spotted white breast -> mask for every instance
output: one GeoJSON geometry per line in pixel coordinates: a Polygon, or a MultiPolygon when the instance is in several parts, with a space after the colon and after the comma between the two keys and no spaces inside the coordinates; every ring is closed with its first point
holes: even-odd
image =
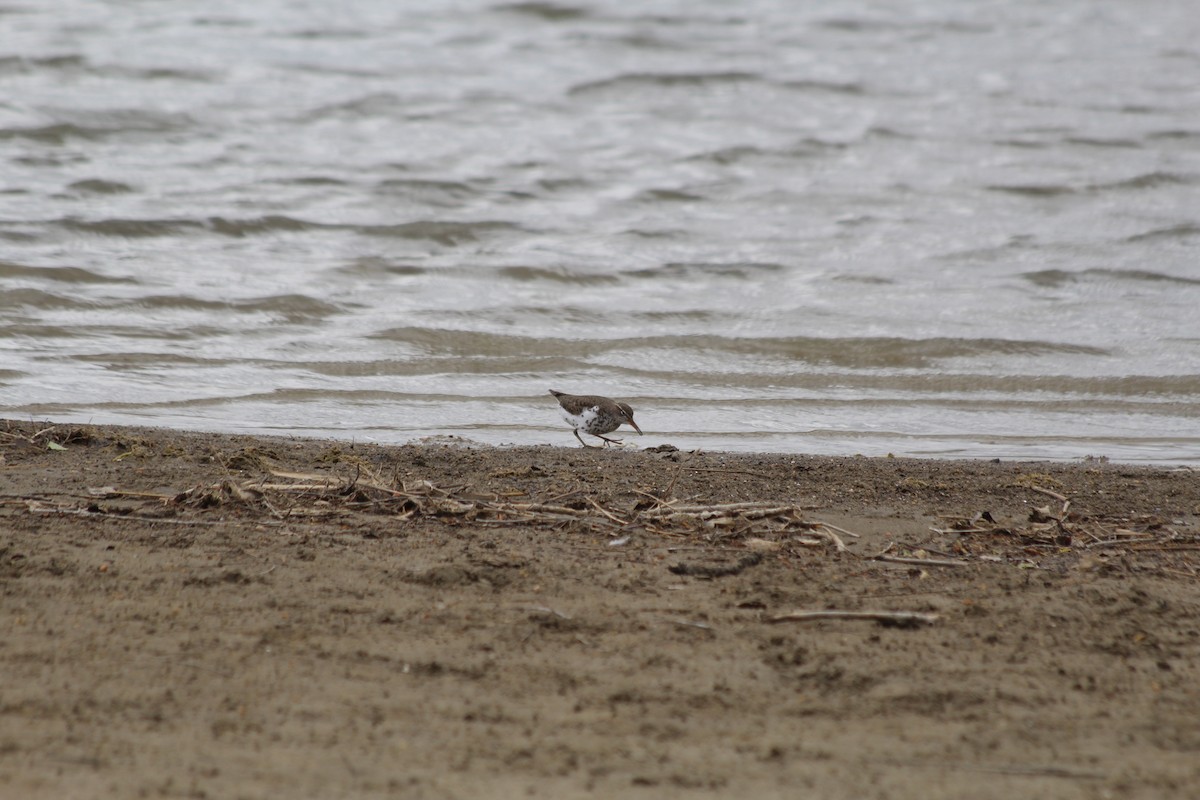
{"type": "Polygon", "coordinates": [[[576,429],[587,431],[591,428],[599,413],[599,406],[590,406],[582,410],[580,414],[572,414],[565,409],[560,408],[561,417],[576,429]]]}

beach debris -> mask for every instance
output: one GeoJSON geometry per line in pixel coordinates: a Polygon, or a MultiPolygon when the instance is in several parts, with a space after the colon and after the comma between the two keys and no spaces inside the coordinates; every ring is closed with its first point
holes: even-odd
{"type": "MultiPolygon", "coordinates": [[[[77,515],[114,521],[145,521],[164,526],[234,526],[251,519],[257,527],[276,527],[289,536],[307,520],[369,521],[370,536],[424,521],[474,528],[539,527],[603,537],[595,546],[615,555],[642,551],[651,536],[697,546],[709,556],[669,567],[675,574],[704,579],[732,576],[769,560],[783,562],[817,553],[878,567],[904,564],[915,577],[928,576],[928,570],[986,564],[1028,569],[1080,569],[1110,571],[1157,569],[1176,575],[1196,576],[1200,537],[1191,519],[1125,511],[1094,513],[1075,504],[1067,487],[1047,473],[1024,473],[1005,487],[1029,494],[1023,513],[1005,516],[985,508],[941,515],[926,538],[859,554],[853,547],[858,534],[812,516],[818,507],[803,504],[799,497],[739,502],[705,502],[703,496],[677,497],[681,476],[695,472],[724,474],[744,488],[741,496],[757,497],[754,480],[772,477],[754,470],[680,464],[669,478],[653,487],[627,481],[613,491],[597,491],[585,482],[549,481],[543,496],[516,480],[544,474],[538,463],[501,469],[470,485],[396,473],[355,453],[333,447],[306,472],[282,467],[279,452],[263,446],[210,456],[225,471],[224,478],[181,489],[156,488],[155,492],[102,483],[56,495],[0,496],[0,507],[22,507],[27,513],[77,515]]],[[[0,442],[11,448],[45,451],[52,442],[64,447],[92,441],[86,429],[48,427],[0,430],[0,442]]],[[[117,444],[121,457],[141,446],[138,439],[126,437],[117,444]]],[[[146,444],[144,450],[169,455],[168,448],[146,444]]]]}
{"type": "Polygon", "coordinates": [[[768,617],[764,620],[770,623],[821,621],[825,620],[846,621],[870,620],[886,626],[912,628],[935,623],[939,618],[939,614],[907,611],[856,611],[834,610],[798,610],[768,617]]]}

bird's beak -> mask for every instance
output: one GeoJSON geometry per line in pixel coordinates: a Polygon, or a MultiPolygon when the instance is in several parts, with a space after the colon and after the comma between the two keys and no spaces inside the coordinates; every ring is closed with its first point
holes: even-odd
{"type": "Polygon", "coordinates": [[[643,435],[643,433],[638,425],[632,419],[628,419],[628,424],[632,426],[640,434],[638,435],[643,435]]]}

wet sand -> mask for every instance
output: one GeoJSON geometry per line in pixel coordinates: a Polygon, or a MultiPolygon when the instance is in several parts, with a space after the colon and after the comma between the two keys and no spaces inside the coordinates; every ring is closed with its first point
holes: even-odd
{"type": "Polygon", "coordinates": [[[388,447],[313,440],[0,421],[0,675],[0,783],[7,796],[31,798],[224,797],[476,797],[1184,798],[1200,793],[1200,491],[1196,472],[1099,463],[1012,463],[580,449],[565,430],[563,447],[486,448],[443,443],[388,447]],[[810,611],[879,612],[877,618],[780,619],[810,611]]]}

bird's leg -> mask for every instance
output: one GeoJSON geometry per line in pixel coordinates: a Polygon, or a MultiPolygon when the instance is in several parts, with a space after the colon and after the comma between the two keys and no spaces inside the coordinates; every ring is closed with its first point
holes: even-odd
{"type": "Polygon", "coordinates": [[[592,434],[603,440],[607,443],[618,444],[618,445],[623,444],[623,440],[613,439],[604,436],[599,434],[592,434]]]}
{"type": "Polygon", "coordinates": [[[573,432],[576,437],[581,443],[585,448],[593,448],[597,446],[589,445],[580,437],[578,429],[575,429],[573,432]]]}

